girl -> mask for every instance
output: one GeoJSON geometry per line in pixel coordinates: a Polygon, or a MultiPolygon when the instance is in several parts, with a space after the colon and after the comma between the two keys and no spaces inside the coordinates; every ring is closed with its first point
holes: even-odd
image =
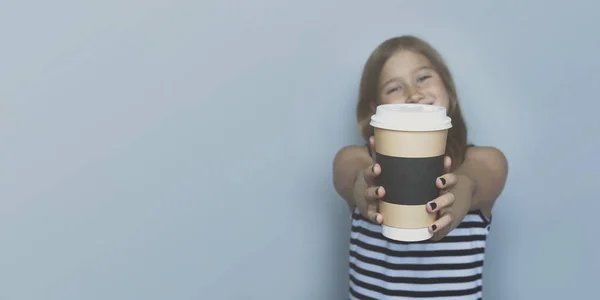
{"type": "Polygon", "coordinates": [[[403,36],[387,40],[377,47],[369,57],[363,70],[356,112],[359,128],[364,139],[369,141],[366,146],[348,146],[341,149],[335,156],[333,177],[336,190],[347,202],[353,212],[350,240],[350,259],[349,282],[351,299],[427,298],[444,299],[482,299],[482,272],[486,237],[489,231],[492,208],[496,199],[503,190],[507,175],[507,162],[502,152],[492,147],[478,147],[467,144],[467,130],[461,112],[454,83],[448,68],[437,51],[424,41],[414,36],[403,36]],[[377,201],[385,195],[385,187],[375,185],[374,180],[381,172],[381,167],[374,162],[374,149],[373,128],[368,124],[378,105],[389,103],[418,103],[436,105],[445,107],[453,125],[448,134],[445,164],[446,173],[435,181],[442,195],[428,203],[427,211],[437,213],[438,219],[428,228],[434,235],[431,240],[415,243],[402,243],[385,238],[381,233],[382,215],[377,212],[377,201]]]}

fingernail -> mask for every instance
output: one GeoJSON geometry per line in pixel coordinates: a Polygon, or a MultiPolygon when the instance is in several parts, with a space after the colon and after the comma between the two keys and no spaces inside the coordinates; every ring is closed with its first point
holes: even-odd
{"type": "Polygon", "coordinates": [[[431,210],[435,210],[437,208],[437,204],[435,202],[431,202],[430,204],[431,210]]]}
{"type": "Polygon", "coordinates": [[[440,177],[440,180],[443,186],[444,185],[446,184],[446,180],[442,177],[440,177]]]}
{"type": "Polygon", "coordinates": [[[377,187],[375,191],[376,195],[379,196],[379,187],[377,187]]]}
{"type": "Polygon", "coordinates": [[[437,225],[433,224],[431,227],[432,231],[435,231],[437,229],[437,225]]]}

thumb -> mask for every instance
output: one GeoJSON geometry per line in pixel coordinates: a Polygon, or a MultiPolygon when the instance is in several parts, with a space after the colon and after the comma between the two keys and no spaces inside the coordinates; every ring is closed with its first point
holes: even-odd
{"type": "Polygon", "coordinates": [[[372,152],[371,152],[373,160],[377,159],[376,158],[375,142],[375,138],[374,136],[370,136],[369,139],[369,144],[371,148],[372,152]]]}
{"type": "Polygon", "coordinates": [[[452,161],[450,157],[449,156],[445,156],[444,159],[444,173],[450,173],[451,169],[452,161]]]}

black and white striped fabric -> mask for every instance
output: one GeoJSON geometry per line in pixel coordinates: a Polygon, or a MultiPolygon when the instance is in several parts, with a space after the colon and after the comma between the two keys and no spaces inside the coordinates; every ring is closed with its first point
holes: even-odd
{"type": "Polygon", "coordinates": [[[443,239],[437,242],[427,241],[415,243],[398,242],[385,238],[381,233],[381,226],[373,223],[362,217],[356,209],[353,214],[350,241],[350,260],[349,269],[350,299],[466,299],[482,299],[482,277],[486,239],[491,223],[478,211],[469,212],[461,224],[443,239]]]}

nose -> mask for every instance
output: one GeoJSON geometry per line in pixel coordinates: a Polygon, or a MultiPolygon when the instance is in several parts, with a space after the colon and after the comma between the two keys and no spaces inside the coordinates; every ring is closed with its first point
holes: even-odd
{"type": "Polygon", "coordinates": [[[407,103],[419,103],[424,97],[425,96],[416,89],[412,89],[411,88],[410,93],[407,99],[407,103]]]}

